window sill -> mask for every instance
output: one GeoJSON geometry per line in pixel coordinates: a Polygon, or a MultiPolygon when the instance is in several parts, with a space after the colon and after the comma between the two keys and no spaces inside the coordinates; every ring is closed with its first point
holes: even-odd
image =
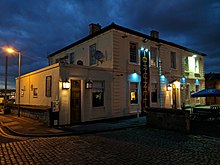
{"type": "Polygon", "coordinates": [[[128,63],[131,65],[138,65],[136,66],[140,65],[140,63],[130,62],[128,63]]]}

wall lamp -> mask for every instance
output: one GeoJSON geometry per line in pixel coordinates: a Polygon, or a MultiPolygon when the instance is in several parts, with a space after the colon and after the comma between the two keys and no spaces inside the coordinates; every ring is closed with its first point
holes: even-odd
{"type": "Polygon", "coordinates": [[[171,84],[168,84],[167,89],[167,91],[171,91],[172,89],[172,88],[171,84]]]}
{"type": "Polygon", "coordinates": [[[85,88],[88,89],[92,89],[93,87],[93,82],[90,80],[88,80],[85,84],[85,88]]]}
{"type": "Polygon", "coordinates": [[[62,82],[62,88],[65,89],[69,89],[70,87],[70,83],[66,78],[66,80],[62,82]]]}

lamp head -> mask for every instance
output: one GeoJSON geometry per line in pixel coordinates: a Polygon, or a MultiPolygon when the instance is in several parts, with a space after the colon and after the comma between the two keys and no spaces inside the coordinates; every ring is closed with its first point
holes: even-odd
{"type": "Polygon", "coordinates": [[[4,49],[6,50],[5,51],[10,54],[14,53],[15,51],[15,49],[8,47],[4,49]]]}

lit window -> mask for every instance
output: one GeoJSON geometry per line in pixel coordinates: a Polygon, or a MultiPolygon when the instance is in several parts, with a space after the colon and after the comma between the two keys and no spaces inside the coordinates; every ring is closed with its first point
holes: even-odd
{"type": "Polygon", "coordinates": [[[46,95],[47,97],[51,97],[52,93],[52,76],[47,76],[46,79],[46,95]]]}
{"type": "Polygon", "coordinates": [[[130,104],[138,104],[138,83],[132,82],[130,84],[130,104]]]}
{"type": "Polygon", "coordinates": [[[150,61],[150,65],[152,66],[156,66],[156,62],[157,52],[157,48],[155,47],[151,47],[150,50],[150,58],[151,56],[150,61]]]}
{"type": "Polygon", "coordinates": [[[176,52],[170,52],[171,62],[171,68],[176,69],[176,52]]]}
{"type": "Polygon", "coordinates": [[[130,43],[130,62],[135,63],[137,63],[137,56],[138,54],[137,51],[138,53],[137,48],[137,44],[135,43],[130,43]]]}
{"type": "Polygon", "coordinates": [[[92,103],[93,107],[97,107],[104,106],[104,81],[93,81],[93,86],[92,99],[92,103]]]}
{"type": "Polygon", "coordinates": [[[90,65],[96,64],[95,51],[96,53],[96,44],[94,44],[90,46],[89,49],[90,61],[90,65]]]}

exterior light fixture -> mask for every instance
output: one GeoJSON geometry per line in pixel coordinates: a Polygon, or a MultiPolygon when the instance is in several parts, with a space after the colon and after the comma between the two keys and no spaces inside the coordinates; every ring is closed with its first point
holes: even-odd
{"type": "Polygon", "coordinates": [[[146,49],[145,48],[145,52],[148,52],[150,50],[146,49]]]}
{"type": "Polygon", "coordinates": [[[69,89],[70,88],[70,84],[68,80],[66,78],[66,80],[62,82],[62,88],[65,89],[69,89]]]}
{"type": "Polygon", "coordinates": [[[197,56],[198,55],[193,55],[192,57],[196,58],[197,56]]]}
{"type": "Polygon", "coordinates": [[[172,88],[171,84],[168,84],[167,89],[167,91],[171,91],[172,89],[172,88]]]}
{"type": "Polygon", "coordinates": [[[90,80],[88,80],[85,84],[85,88],[88,89],[92,89],[93,87],[93,82],[90,80]]]}

